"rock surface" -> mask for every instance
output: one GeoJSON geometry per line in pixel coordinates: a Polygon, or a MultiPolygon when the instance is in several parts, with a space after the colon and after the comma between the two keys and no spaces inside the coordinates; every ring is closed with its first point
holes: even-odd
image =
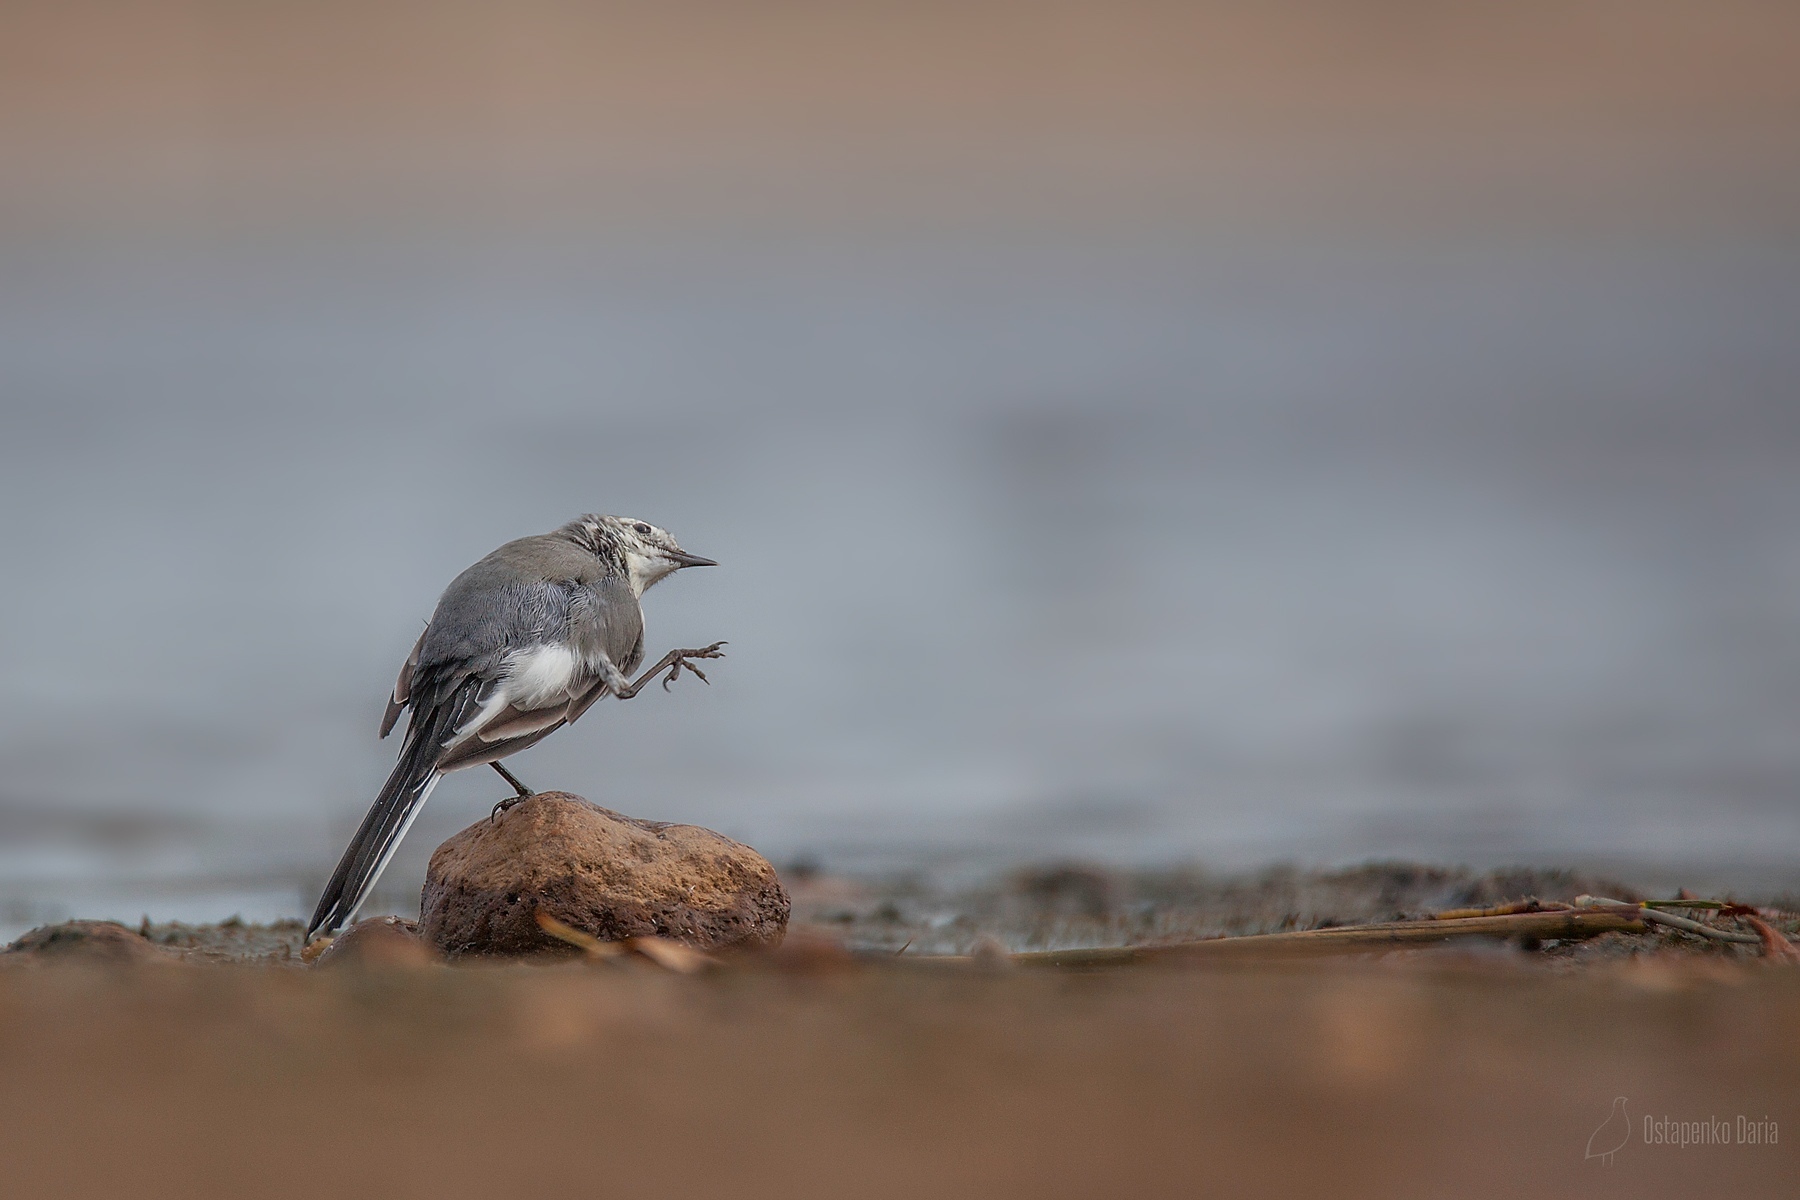
{"type": "Polygon", "coordinates": [[[175,955],[149,941],[138,933],[116,922],[77,920],[32,929],[5,949],[5,956],[14,962],[27,960],[119,964],[175,961],[175,955]]]}
{"type": "Polygon", "coordinates": [[[573,948],[546,935],[535,920],[540,911],[605,941],[655,935],[707,950],[776,946],[784,937],[790,901],[772,865],[750,848],[702,827],[638,820],[599,807],[569,793],[549,792],[526,798],[492,820],[483,819],[445,842],[432,855],[422,896],[420,928],[425,940],[449,956],[571,954],[573,948]]]}

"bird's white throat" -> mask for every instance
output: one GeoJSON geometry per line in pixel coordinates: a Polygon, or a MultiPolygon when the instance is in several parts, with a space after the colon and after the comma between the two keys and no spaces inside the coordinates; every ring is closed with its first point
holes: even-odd
{"type": "Polygon", "coordinates": [[[649,555],[628,547],[624,553],[629,584],[636,596],[640,597],[653,585],[678,570],[680,564],[659,555],[649,555]]]}

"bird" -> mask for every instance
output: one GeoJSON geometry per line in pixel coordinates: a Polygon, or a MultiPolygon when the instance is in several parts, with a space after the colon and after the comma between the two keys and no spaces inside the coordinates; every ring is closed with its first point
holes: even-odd
{"type": "Polygon", "coordinates": [[[1629,1141],[1631,1134],[1631,1123],[1626,1110],[1627,1098],[1621,1096],[1614,1099],[1612,1111],[1606,1121],[1591,1134],[1584,1155],[1584,1159],[1599,1158],[1603,1165],[1609,1165],[1614,1155],[1629,1141]]]}
{"type": "Polygon", "coordinates": [[[723,641],[698,649],[673,649],[634,681],[628,678],[644,657],[643,593],[682,568],[719,565],[713,560],[689,553],[665,529],[628,517],[587,513],[545,534],[509,541],[461,573],[449,585],[400,670],[379,729],[385,739],[405,712],[410,712],[395,766],[334,870],[309,922],[305,942],[332,936],[355,916],[444,773],[486,764],[502,775],[517,794],[495,806],[492,817],[533,793],[499,762],[576,720],[604,695],[628,699],[665,670],[664,690],[686,670],[705,682],[708,678],[692,660],[722,658],[723,641]]]}

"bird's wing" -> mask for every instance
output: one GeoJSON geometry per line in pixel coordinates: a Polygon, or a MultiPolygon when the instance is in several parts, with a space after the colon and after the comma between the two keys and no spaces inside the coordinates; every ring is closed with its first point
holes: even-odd
{"type": "Polygon", "coordinates": [[[572,704],[589,695],[599,674],[594,665],[600,655],[616,664],[641,651],[641,613],[627,584],[607,579],[593,581],[522,579],[503,562],[472,580],[459,579],[446,594],[429,628],[411,684],[415,712],[433,706],[437,698],[455,695],[463,679],[480,679],[481,685],[442,730],[443,769],[489,761],[542,737],[568,719],[572,704]]]}
{"type": "Polygon", "coordinates": [[[349,920],[370,892],[444,771],[495,760],[544,736],[562,723],[570,703],[587,689],[590,673],[571,633],[591,624],[575,610],[594,604],[593,558],[557,544],[534,546],[526,539],[503,547],[459,575],[441,597],[433,618],[400,672],[381,727],[384,735],[394,727],[402,710],[411,709],[406,736],[396,766],[339,863],[320,900],[307,934],[334,931],[349,920]]]}
{"type": "Polygon", "coordinates": [[[442,753],[439,759],[439,771],[447,772],[494,762],[528,748],[562,727],[567,722],[559,716],[548,725],[510,736],[500,736],[491,741],[481,737],[471,738],[442,753]]]}
{"type": "MultiPolygon", "coordinates": [[[[529,572],[497,552],[461,573],[443,593],[406,673],[407,695],[402,702],[414,710],[413,723],[451,700],[467,679],[481,680],[475,699],[483,706],[497,705],[495,687],[515,673],[521,656],[539,647],[567,644],[572,611],[589,586],[575,577],[546,578],[529,572]]],[[[467,734],[482,723],[470,724],[471,711],[458,711],[444,732],[450,739],[467,734]]]]}
{"type": "MultiPolygon", "coordinates": [[[[474,707],[483,685],[479,678],[466,675],[445,695],[428,707],[416,703],[397,763],[327,882],[307,931],[308,939],[321,932],[329,935],[349,921],[369,894],[441,776],[442,745],[446,731],[474,707]]],[[[443,681],[433,679],[429,667],[416,674],[415,682],[432,684],[434,693],[443,681]]]]}
{"type": "Polygon", "coordinates": [[[421,651],[427,634],[423,631],[399,671],[395,686],[385,711],[380,728],[380,736],[385,739],[392,731],[401,713],[408,706],[412,676],[418,665],[421,651]]]}
{"type": "MultiPolygon", "coordinates": [[[[569,562],[550,557],[551,570],[565,577],[547,578],[522,566],[522,560],[544,564],[544,555],[522,556],[515,542],[460,574],[444,593],[427,628],[402,669],[383,721],[383,731],[393,729],[403,709],[412,709],[410,725],[437,754],[437,769],[446,771],[496,760],[534,743],[580,714],[606,692],[591,664],[600,655],[626,673],[637,666],[643,651],[642,615],[636,596],[621,576],[581,577],[580,569],[592,556],[569,562]]],[[[545,548],[553,557],[564,551],[559,543],[545,548]]]]}
{"type": "Polygon", "coordinates": [[[437,758],[437,769],[446,772],[496,761],[537,742],[570,720],[571,707],[597,683],[562,647],[550,647],[539,644],[510,654],[498,674],[467,693],[468,699],[454,721],[445,726],[437,758]]]}
{"type": "Polygon", "coordinates": [[[580,594],[588,589],[583,583],[567,580],[521,578],[507,571],[491,571],[471,580],[470,575],[484,564],[478,564],[452,584],[440,600],[420,648],[420,666],[462,666],[475,675],[496,672],[509,652],[534,645],[563,642],[568,639],[571,610],[580,594]]]}

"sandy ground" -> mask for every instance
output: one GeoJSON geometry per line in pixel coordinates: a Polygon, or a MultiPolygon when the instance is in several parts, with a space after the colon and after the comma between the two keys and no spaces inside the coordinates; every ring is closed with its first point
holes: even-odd
{"type": "Polygon", "coordinates": [[[1108,921],[1290,923],[1296,902],[1334,897],[1348,920],[1419,898],[1494,886],[1495,877],[1382,866],[1334,876],[1281,875],[1191,887],[1157,911],[1132,909],[1149,879],[1057,867],[963,893],[969,909],[944,921],[945,896],[815,877],[796,884],[802,916],[787,952],[684,977],[635,963],[320,970],[299,965],[292,926],[150,927],[151,937],[177,951],[165,964],[112,968],[17,960],[0,973],[0,1143],[9,1195],[255,1196],[772,1195],[795,1196],[1791,1196],[1800,1136],[1800,972],[1666,938],[1612,937],[1579,952],[1471,947],[1321,961],[1078,971],[917,963],[891,953],[854,958],[817,949],[837,930],[866,946],[917,924],[928,939],[1070,937],[1108,921]],[[1728,1144],[1646,1143],[1644,1119],[1724,1123],[1728,1144]],[[1622,1096],[1631,1133],[1610,1161],[1585,1157],[1604,1122],[1622,1096]],[[1748,1130],[1777,1140],[1739,1143],[1739,1116],[1748,1130]]]}
{"type": "Polygon", "coordinates": [[[0,1147],[13,1195],[253,1196],[762,1195],[814,1196],[1449,1195],[1792,1195],[1800,972],[1714,962],[1641,962],[1579,974],[1557,973],[1497,955],[1424,954],[1406,960],[1077,974],[884,967],[797,971],[743,967],[697,978],[581,965],[375,973],[252,968],[20,969],[0,976],[0,1147]],[[1642,1118],[1776,1120],[1778,1144],[1675,1147],[1643,1143],[1642,1118]],[[1617,1096],[1625,1096],[1633,1133],[1609,1164],[1583,1158],[1617,1096]]]}

